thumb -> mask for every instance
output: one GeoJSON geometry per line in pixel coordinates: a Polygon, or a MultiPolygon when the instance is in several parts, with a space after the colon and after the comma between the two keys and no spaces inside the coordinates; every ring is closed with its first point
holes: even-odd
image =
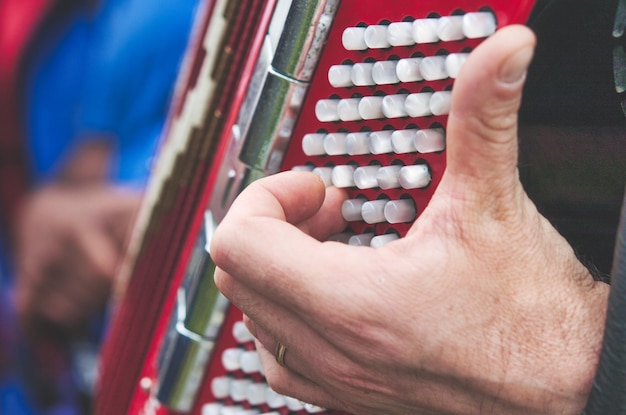
{"type": "Polygon", "coordinates": [[[481,44],[470,55],[454,85],[447,131],[447,168],[442,186],[449,186],[452,182],[457,190],[461,184],[464,190],[474,192],[484,201],[487,194],[489,204],[496,198],[509,194],[518,183],[517,168],[518,144],[517,140],[518,114],[526,71],[534,53],[535,37],[529,29],[523,26],[511,26],[502,29],[481,44]]]}

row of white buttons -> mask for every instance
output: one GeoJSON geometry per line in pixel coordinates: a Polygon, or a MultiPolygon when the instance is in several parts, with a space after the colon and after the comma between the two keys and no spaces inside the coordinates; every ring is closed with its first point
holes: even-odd
{"type": "Polygon", "coordinates": [[[316,104],[315,110],[318,120],[322,122],[370,120],[376,119],[410,117],[423,117],[433,115],[445,115],[449,113],[451,101],[451,91],[441,91],[432,93],[428,92],[409,94],[399,94],[383,96],[373,96],[358,98],[334,99],[327,99],[319,100],[316,104]]]}
{"type": "Polygon", "coordinates": [[[419,57],[385,61],[358,63],[351,65],[334,65],[329,68],[328,78],[330,85],[337,88],[357,86],[366,86],[396,84],[402,82],[432,81],[450,78],[456,78],[469,54],[465,53],[451,53],[453,54],[424,57],[419,57]]]}
{"type": "Polygon", "coordinates": [[[377,248],[384,246],[384,245],[400,238],[398,234],[392,233],[375,236],[369,233],[358,235],[348,232],[345,233],[337,234],[330,237],[328,241],[333,241],[350,244],[356,246],[365,246],[369,245],[370,247],[377,248]]]}
{"type": "Polygon", "coordinates": [[[262,368],[259,356],[256,350],[247,350],[240,348],[230,348],[223,351],[222,356],[222,366],[228,371],[235,371],[240,370],[247,374],[258,373],[262,373],[262,368]]]}
{"type": "Polygon", "coordinates": [[[340,165],[332,167],[315,167],[311,171],[319,176],[327,186],[334,186],[338,188],[342,188],[357,187],[361,189],[369,189],[377,187],[386,190],[402,188],[406,190],[426,187],[431,182],[431,176],[428,166],[420,164],[416,165],[408,166],[393,165],[389,166],[374,165],[358,167],[351,165],[340,165]]]}
{"type": "MultiPolygon", "coordinates": [[[[247,402],[252,406],[266,405],[270,408],[275,409],[285,407],[293,411],[298,411],[304,409],[311,413],[320,412],[324,410],[316,406],[304,403],[296,399],[279,394],[271,389],[265,382],[254,382],[249,379],[236,379],[228,377],[217,377],[212,380],[211,389],[213,394],[216,399],[225,399],[229,398],[236,402],[247,402]]],[[[215,406],[220,404],[211,404],[215,406]]]]}
{"type": "Polygon", "coordinates": [[[351,27],[344,30],[342,37],[343,46],[347,50],[359,50],[388,48],[392,46],[407,46],[424,43],[433,43],[441,41],[453,41],[468,38],[481,38],[486,37],[494,33],[496,29],[496,23],[495,16],[489,12],[476,12],[458,16],[447,16],[435,18],[418,19],[412,22],[395,22],[388,25],[373,25],[366,27],[351,27]]]}
{"type": "Polygon", "coordinates": [[[431,129],[423,129],[389,130],[374,132],[342,133],[317,133],[307,134],[303,137],[302,144],[303,153],[309,156],[332,155],[347,155],[384,154],[392,153],[401,154],[414,152],[429,153],[445,150],[445,132],[441,127],[431,129]]]}
{"type": "Polygon", "coordinates": [[[349,199],[343,202],[341,211],[343,216],[346,221],[364,221],[369,224],[374,224],[386,222],[393,224],[409,222],[413,221],[416,216],[416,206],[412,199],[391,200],[383,199],[369,201],[359,198],[356,199],[349,199]]]}

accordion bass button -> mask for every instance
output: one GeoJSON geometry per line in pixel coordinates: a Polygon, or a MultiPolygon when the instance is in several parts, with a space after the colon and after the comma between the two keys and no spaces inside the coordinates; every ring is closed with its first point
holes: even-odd
{"type": "Polygon", "coordinates": [[[407,153],[416,152],[415,141],[415,137],[418,130],[412,129],[408,129],[406,130],[400,130],[394,131],[391,138],[393,151],[397,154],[403,154],[407,153]]]}
{"type": "Polygon", "coordinates": [[[378,85],[396,84],[400,81],[397,75],[397,61],[380,61],[375,63],[372,69],[372,80],[378,85]]]}
{"type": "Polygon", "coordinates": [[[361,221],[363,218],[361,213],[362,207],[366,200],[358,198],[356,199],[349,199],[345,200],[342,204],[341,210],[342,216],[346,221],[351,222],[361,221]]]}
{"type": "Polygon", "coordinates": [[[438,22],[439,19],[435,18],[427,18],[425,19],[418,19],[413,22],[412,31],[412,35],[415,42],[419,44],[424,43],[435,43],[439,41],[439,38],[437,34],[438,22]]]}
{"type": "Polygon", "coordinates": [[[399,236],[396,234],[386,234],[384,235],[380,235],[373,238],[370,246],[374,248],[378,248],[383,246],[395,240],[399,239],[399,236]]]}
{"type": "Polygon", "coordinates": [[[244,350],[239,348],[230,348],[223,351],[221,358],[222,364],[224,368],[228,371],[235,371],[240,369],[240,358],[244,350]]]}
{"type": "Polygon", "coordinates": [[[462,30],[466,38],[482,38],[487,37],[494,33],[495,33],[497,25],[495,17],[491,12],[475,12],[473,13],[468,13],[463,16],[462,25],[462,30]]]}
{"type": "Polygon", "coordinates": [[[404,166],[394,165],[390,166],[382,167],[378,170],[376,179],[380,188],[384,190],[394,189],[400,187],[399,178],[400,169],[404,166]]]}
{"type": "Polygon", "coordinates": [[[332,99],[328,99],[324,100],[317,101],[315,108],[315,112],[317,119],[321,122],[327,122],[340,121],[339,114],[338,116],[337,107],[340,100],[332,99]]]}
{"type": "Polygon", "coordinates": [[[349,133],[346,137],[346,148],[347,154],[352,155],[361,155],[370,153],[369,142],[370,132],[361,132],[359,133],[349,133]]]}
{"type": "Polygon", "coordinates": [[[428,166],[424,165],[415,165],[413,166],[406,166],[401,169],[399,173],[399,183],[401,187],[408,190],[411,189],[422,188],[428,186],[432,179],[428,166]]]}
{"type": "Polygon", "coordinates": [[[364,120],[379,119],[384,118],[384,114],[382,108],[382,104],[384,97],[380,96],[369,96],[361,99],[358,109],[361,116],[364,120]]]}
{"type": "Polygon", "coordinates": [[[354,182],[356,186],[360,189],[368,189],[377,187],[378,183],[376,177],[378,171],[381,166],[375,165],[365,166],[357,168],[354,173],[354,182]]]}
{"type": "Polygon", "coordinates": [[[262,368],[260,358],[257,351],[245,351],[240,355],[240,359],[239,364],[243,372],[248,374],[260,372],[262,371],[262,368]]]}
{"type": "Polygon", "coordinates": [[[388,118],[399,118],[408,116],[405,106],[405,102],[408,95],[406,94],[400,94],[396,95],[388,95],[383,98],[382,107],[383,114],[388,118]]]}
{"type": "Polygon", "coordinates": [[[345,29],[342,35],[342,41],[343,47],[347,50],[364,50],[368,48],[368,47],[365,41],[365,32],[366,28],[362,27],[351,27],[346,29],[345,29]]]}
{"type": "Polygon", "coordinates": [[[354,85],[352,81],[352,65],[334,65],[329,68],[328,78],[330,85],[336,88],[350,87],[354,85]]]}
{"type": "Polygon", "coordinates": [[[387,131],[372,132],[369,136],[369,145],[371,153],[377,155],[381,154],[385,154],[393,152],[391,141],[391,137],[394,131],[390,130],[385,130],[387,131]]]}
{"type": "Polygon", "coordinates": [[[366,44],[369,48],[376,49],[380,49],[387,48],[391,46],[388,40],[387,36],[388,26],[384,25],[373,25],[367,27],[364,34],[364,39],[366,44]]]}
{"type": "Polygon", "coordinates": [[[442,91],[433,93],[433,94],[430,100],[429,107],[433,115],[446,115],[450,112],[451,96],[451,91],[442,91]]]}
{"type": "Polygon", "coordinates": [[[407,114],[411,117],[422,117],[432,115],[430,104],[433,93],[427,92],[421,93],[416,93],[408,95],[405,101],[405,107],[407,114]]]}
{"type": "Polygon", "coordinates": [[[230,396],[231,385],[232,379],[227,377],[217,377],[212,380],[211,385],[211,391],[213,395],[216,399],[224,399],[230,396]]]}
{"type": "Polygon", "coordinates": [[[449,77],[455,79],[458,75],[463,65],[468,58],[469,54],[465,53],[454,53],[447,56],[445,62],[446,72],[448,73],[449,77]]]}
{"type": "Polygon", "coordinates": [[[448,78],[449,76],[446,69],[446,56],[431,56],[423,59],[420,65],[420,70],[423,77],[426,81],[442,80],[448,78]]]}
{"type": "Polygon", "coordinates": [[[463,31],[463,16],[445,16],[438,19],[437,32],[437,36],[443,41],[451,41],[460,40],[465,38],[463,31]]]}
{"type": "Polygon", "coordinates": [[[352,66],[351,78],[352,82],[355,86],[370,86],[375,85],[372,75],[372,71],[375,63],[367,63],[358,63],[352,66]]]}
{"type": "Polygon", "coordinates": [[[389,202],[385,199],[378,199],[380,200],[369,201],[364,203],[361,210],[361,213],[364,221],[369,224],[373,224],[385,222],[384,209],[385,205],[389,202]]]}
{"type": "Polygon", "coordinates": [[[416,209],[415,204],[412,200],[408,199],[404,199],[400,200],[396,200],[388,202],[385,206],[384,210],[384,214],[385,218],[389,223],[393,224],[409,222],[413,221],[416,217],[416,209]]]}
{"type": "Polygon", "coordinates": [[[232,330],[232,334],[235,339],[239,344],[243,344],[254,340],[254,337],[245,325],[244,321],[238,321],[233,324],[232,330]]]}
{"type": "Polygon", "coordinates": [[[387,37],[388,43],[392,46],[409,46],[415,44],[412,34],[412,29],[413,25],[412,22],[394,22],[389,25],[387,29],[387,37]]]}
{"type": "Polygon", "coordinates": [[[326,154],[331,155],[342,155],[347,154],[346,145],[346,141],[347,133],[332,133],[327,135],[324,139],[323,146],[326,154]]]}
{"type": "Polygon", "coordinates": [[[327,187],[333,186],[332,185],[332,176],[333,168],[331,167],[317,167],[312,170],[312,172],[320,177],[326,186],[327,187]]]}
{"type": "Polygon", "coordinates": [[[421,81],[424,79],[421,73],[420,69],[420,65],[423,58],[407,58],[399,60],[396,66],[396,74],[398,78],[401,82],[412,82],[421,81]]]}
{"type": "Polygon", "coordinates": [[[286,405],[286,396],[279,394],[272,389],[267,385],[266,392],[266,402],[269,408],[275,409],[283,407],[286,405]]]}
{"type": "Polygon", "coordinates": [[[414,144],[417,151],[421,153],[429,153],[441,151],[445,150],[445,133],[443,128],[436,128],[432,129],[426,129],[417,131],[415,138],[414,144]]]}
{"type": "Polygon", "coordinates": [[[317,133],[307,134],[303,137],[302,142],[302,150],[305,155],[310,156],[325,155],[326,151],[324,148],[324,140],[327,134],[317,133]]]}
{"type": "Polygon", "coordinates": [[[370,246],[372,238],[373,239],[375,235],[376,234],[370,233],[364,233],[366,234],[354,235],[349,239],[348,244],[354,246],[370,246]]]}
{"type": "Polygon", "coordinates": [[[332,175],[331,179],[334,186],[338,188],[346,188],[355,186],[354,177],[355,167],[348,165],[342,165],[338,166],[335,166],[332,171],[332,175]]]}
{"type": "Polygon", "coordinates": [[[350,98],[346,99],[341,99],[338,104],[337,108],[337,112],[339,117],[342,121],[354,121],[361,120],[362,118],[359,112],[359,104],[361,100],[360,98],[350,98]]]}

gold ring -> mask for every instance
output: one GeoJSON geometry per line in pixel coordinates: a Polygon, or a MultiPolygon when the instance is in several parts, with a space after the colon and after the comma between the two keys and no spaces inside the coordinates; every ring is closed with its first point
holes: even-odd
{"type": "Polygon", "coordinates": [[[286,348],[282,343],[278,342],[275,349],[275,353],[274,356],[276,361],[280,366],[285,367],[285,358],[286,348]]]}

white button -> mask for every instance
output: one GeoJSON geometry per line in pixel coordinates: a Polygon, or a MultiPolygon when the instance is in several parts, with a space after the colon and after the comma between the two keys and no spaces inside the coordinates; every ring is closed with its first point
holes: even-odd
{"type": "Polygon", "coordinates": [[[415,203],[410,199],[402,199],[388,202],[385,206],[384,210],[384,214],[387,221],[392,224],[410,222],[414,220],[416,216],[416,210],[415,203]]]}
{"type": "Polygon", "coordinates": [[[482,38],[487,37],[496,32],[496,23],[495,16],[489,12],[476,12],[474,13],[468,13],[463,16],[462,30],[466,38],[482,38]]]}
{"type": "Polygon", "coordinates": [[[443,41],[449,41],[460,40],[465,37],[463,33],[462,24],[463,26],[463,16],[446,16],[439,18],[437,29],[437,36],[443,41]]]}
{"type": "Polygon", "coordinates": [[[359,112],[363,119],[367,120],[374,119],[379,119],[384,117],[382,110],[382,106],[383,96],[371,96],[362,98],[359,104],[359,112]]]}
{"type": "Polygon", "coordinates": [[[254,337],[245,325],[244,321],[238,321],[233,324],[232,332],[233,336],[237,342],[241,344],[253,341],[254,337]]]}
{"type": "Polygon", "coordinates": [[[223,399],[227,398],[230,394],[231,384],[232,379],[227,377],[215,377],[211,382],[211,389],[213,396],[217,399],[223,399]]]}
{"type": "Polygon", "coordinates": [[[402,166],[393,165],[391,166],[387,166],[380,168],[377,174],[377,178],[378,184],[381,189],[386,190],[392,189],[400,187],[399,180],[399,173],[402,167],[402,166]]]}
{"type": "Polygon", "coordinates": [[[401,82],[411,82],[420,81],[424,79],[420,71],[420,64],[423,58],[408,58],[404,59],[400,59],[396,67],[396,74],[398,78],[401,82]]]}
{"type": "Polygon", "coordinates": [[[286,396],[279,394],[272,389],[268,386],[266,390],[266,398],[268,406],[273,409],[280,408],[286,405],[286,396]]]}
{"type": "Polygon", "coordinates": [[[304,405],[304,409],[305,409],[307,413],[317,413],[324,412],[325,410],[325,409],[318,406],[307,403],[304,405]]]}
{"type": "Polygon", "coordinates": [[[384,207],[389,200],[382,199],[381,200],[377,200],[365,202],[362,207],[362,212],[363,219],[366,223],[371,224],[381,223],[385,221],[384,211],[384,207]]]}
{"type": "Polygon", "coordinates": [[[393,152],[391,141],[391,137],[393,132],[392,130],[384,130],[386,131],[371,132],[369,138],[369,145],[371,153],[377,155],[381,154],[385,154],[393,152]]]}
{"type": "Polygon", "coordinates": [[[257,351],[252,350],[250,351],[246,351],[241,354],[239,363],[242,371],[248,374],[260,372],[262,369],[260,358],[257,351]]]}
{"type": "Polygon", "coordinates": [[[352,155],[370,154],[369,144],[369,140],[370,132],[361,132],[359,133],[349,133],[346,138],[346,148],[347,154],[352,155]]]}
{"type": "Polygon", "coordinates": [[[353,84],[357,86],[369,86],[376,85],[372,77],[372,70],[375,63],[367,63],[359,63],[355,64],[352,68],[351,79],[353,84]]]}
{"type": "Polygon", "coordinates": [[[376,248],[382,247],[382,246],[395,240],[399,239],[399,236],[395,234],[387,234],[383,235],[380,235],[373,238],[371,242],[371,247],[376,248]]]}
{"type": "Polygon", "coordinates": [[[366,44],[369,48],[376,49],[386,48],[390,47],[387,37],[387,25],[373,25],[367,27],[365,31],[364,38],[366,44]]]}
{"type": "Polygon", "coordinates": [[[431,175],[427,165],[414,165],[412,166],[406,166],[401,169],[399,175],[399,182],[402,188],[407,189],[413,189],[426,187],[431,181],[431,175]]]}
{"type": "Polygon", "coordinates": [[[296,165],[291,168],[292,171],[296,171],[311,172],[315,168],[311,165],[296,165]]]}
{"type": "Polygon", "coordinates": [[[347,87],[353,86],[352,79],[352,65],[335,65],[330,67],[328,74],[328,78],[330,85],[336,88],[347,87]]]}
{"type": "Polygon", "coordinates": [[[294,411],[299,411],[303,409],[304,409],[304,404],[300,401],[297,399],[290,397],[286,397],[286,405],[289,410],[294,411]]]}
{"type": "Polygon", "coordinates": [[[250,404],[254,406],[259,405],[265,403],[267,386],[265,383],[253,383],[248,386],[246,392],[246,396],[247,400],[250,404]]]}
{"type": "Polygon", "coordinates": [[[417,151],[415,145],[415,137],[417,130],[411,129],[405,130],[398,130],[393,133],[391,138],[393,151],[397,154],[401,154],[415,152],[417,151]]]}
{"type": "Polygon", "coordinates": [[[437,34],[438,20],[437,18],[429,18],[425,19],[418,19],[413,22],[412,33],[413,38],[416,43],[434,43],[439,41],[439,38],[437,34]]]}
{"type": "Polygon", "coordinates": [[[397,61],[380,61],[375,63],[372,69],[372,78],[375,83],[379,85],[395,84],[399,82],[396,69],[397,61]]]}
{"type": "Polygon", "coordinates": [[[409,116],[414,117],[422,117],[432,115],[432,112],[430,108],[430,103],[433,93],[423,92],[425,93],[418,93],[410,94],[405,101],[405,108],[409,116]]]}
{"type": "Polygon", "coordinates": [[[446,72],[448,73],[449,77],[455,79],[458,75],[463,65],[468,58],[469,54],[465,53],[454,53],[447,56],[445,64],[446,68],[446,72]]]}
{"type": "Polygon", "coordinates": [[[415,44],[412,34],[412,29],[413,25],[412,22],[394,22],[389,25],[387,29],[387,35],[388,43],[392,46],[407,46],[415,44]]]}
{"type": "Polygon", "coordinates": [[[307,134],[303,137],[302,144],[302,149],[305,155],[310,156],[323,155],[327,154],[324,148],[324,140],[327,134],[319,133],[314,133],[312,134],[307,134]]]}
{"type": "Polygon", "coordinates": [[[352,27],[344,30],[342,37],[342,44],[346,50],[363,50],[367,49],[367,45],[364,37],[366,28],[362,27],[352,27]]]}
{"type": "Polygon", "coordinates": [[[332,184],[332,174],[333,168],[331,167],[315,167],[312,172],[320,177],[327,187],[330,187],[332,184]]]}
{"type": "Polygon", "coordinates": [[[240,362],[240,357],[244,350],[240,348],[229,348],[224,350],[221,357],[221,361],[224,368],[228,371],[235,371],[240,369],[239,360],[240,362]]]}
{"type": "Polygon", "coordinates": [[[317,119],[322,122],[327,122],[338,121],[340,120],[339,116],[337,112],[337,107],[340,100],[334,99],[328,99],[324,100],[321,100],[316,103],[315,111],[317,119]]]}
{"type": "Polygon", "coordinates": [[[441,128],[437,128],[433,129],[426,129],[417,131],[415,138],[415,147],[418,152],[423,153],[428,153],[442,151],[445,149],[445,131],[441,128]]]}
{"type": "Polygon", "coordinates": [[[361,221],[362,219],[361,209],[366,200],[361,198],[355,199],[348,199],[343,202],[341,209],[342,215],[345,220],[349,222],[361,221]]]}
{"type": "Polygon", "coordinates": [[[204,404],[201,408],[201,415],[220,415],[221,409],[223,405],[222,405],[218,403],[206,403],[208,404],[204,404]]]}
{"type": "Polygon", "coordinates": [[[337,110],[339,116],[342,121],[354,121],[362,119],[358,108],[361,98],[349,98],[340,100],[338,105],[337,110]]]}
{"type": "Polygon", "coordinates": [[[430,101],[430,111],[435,115],[444,115],[448,114],[450,110],[451,100],[451,92],[447,91],[440,91],[433,94],[430,101]]]}
{"type": "Polygon", "coordinates": [[[330,133],[325,136],[324,140],[323,145],[325,152],[329,155],[342,155],[346,154],[346,144],[345,144],[347,133],[330,133]]]}
{"type": "Polygon", "coordinates": [[[354,173],[354,182],[356,186],[360,189],[368,189],[377,187],[378,185],[376,178],[377,171],[381,167],[377,165],[370,166],[365,166],[357,168],[354,173]]]}
{"type": "Polygon", "coordinates": [[[367,234],[354,235],[349,239],[348,244],[354,246],[370,246],[371,241],[375,235],[374,233],[365,233],[367,234]]]}
{"type": "Polygon", "coordinates": [[[420,68],[421,73],[425,80],[430,81],[439,80],[448,78],[448,74],[446,70],[446,56],[431,56],[423,59],[421,63],[420,68]]]}
{"type": "MultiPolygon", "coordinates": [[[[343,232],[342,233],[331,235],[327,240],[327,241],[340,242],[338,243],[348,244],[349,240],[354,234],[355,233],[349,232],[343,232]]],[[[359,210],[359,214],[360,216],[360,212],[359,210]]]]}
{"type": "Polygon", "coordinates": [[[408,116],[405,107],[405,102],[408,95],[406,94],[400,94],[396,95],[388,95],[383,98],[382,107],[383,114],[388,118],[399,118],[408,116]]]}
{"type": "Polygon", "coordinates": [[[244,401],[246,398],[246,392],[249,385],[252,384],[252,381],[248,379],[233,379],[231,382],[230,397],[236,402],[244,401]]]}
{"type": "Polygon", "coordinates": [[[344,188],[351,187],[355,186],[354,179],[354,175],[355,167],[348,165],[343,165],[341,166],[334,166],[332,173],[332,182],[335,187],[340,188],[344,188]]]}

